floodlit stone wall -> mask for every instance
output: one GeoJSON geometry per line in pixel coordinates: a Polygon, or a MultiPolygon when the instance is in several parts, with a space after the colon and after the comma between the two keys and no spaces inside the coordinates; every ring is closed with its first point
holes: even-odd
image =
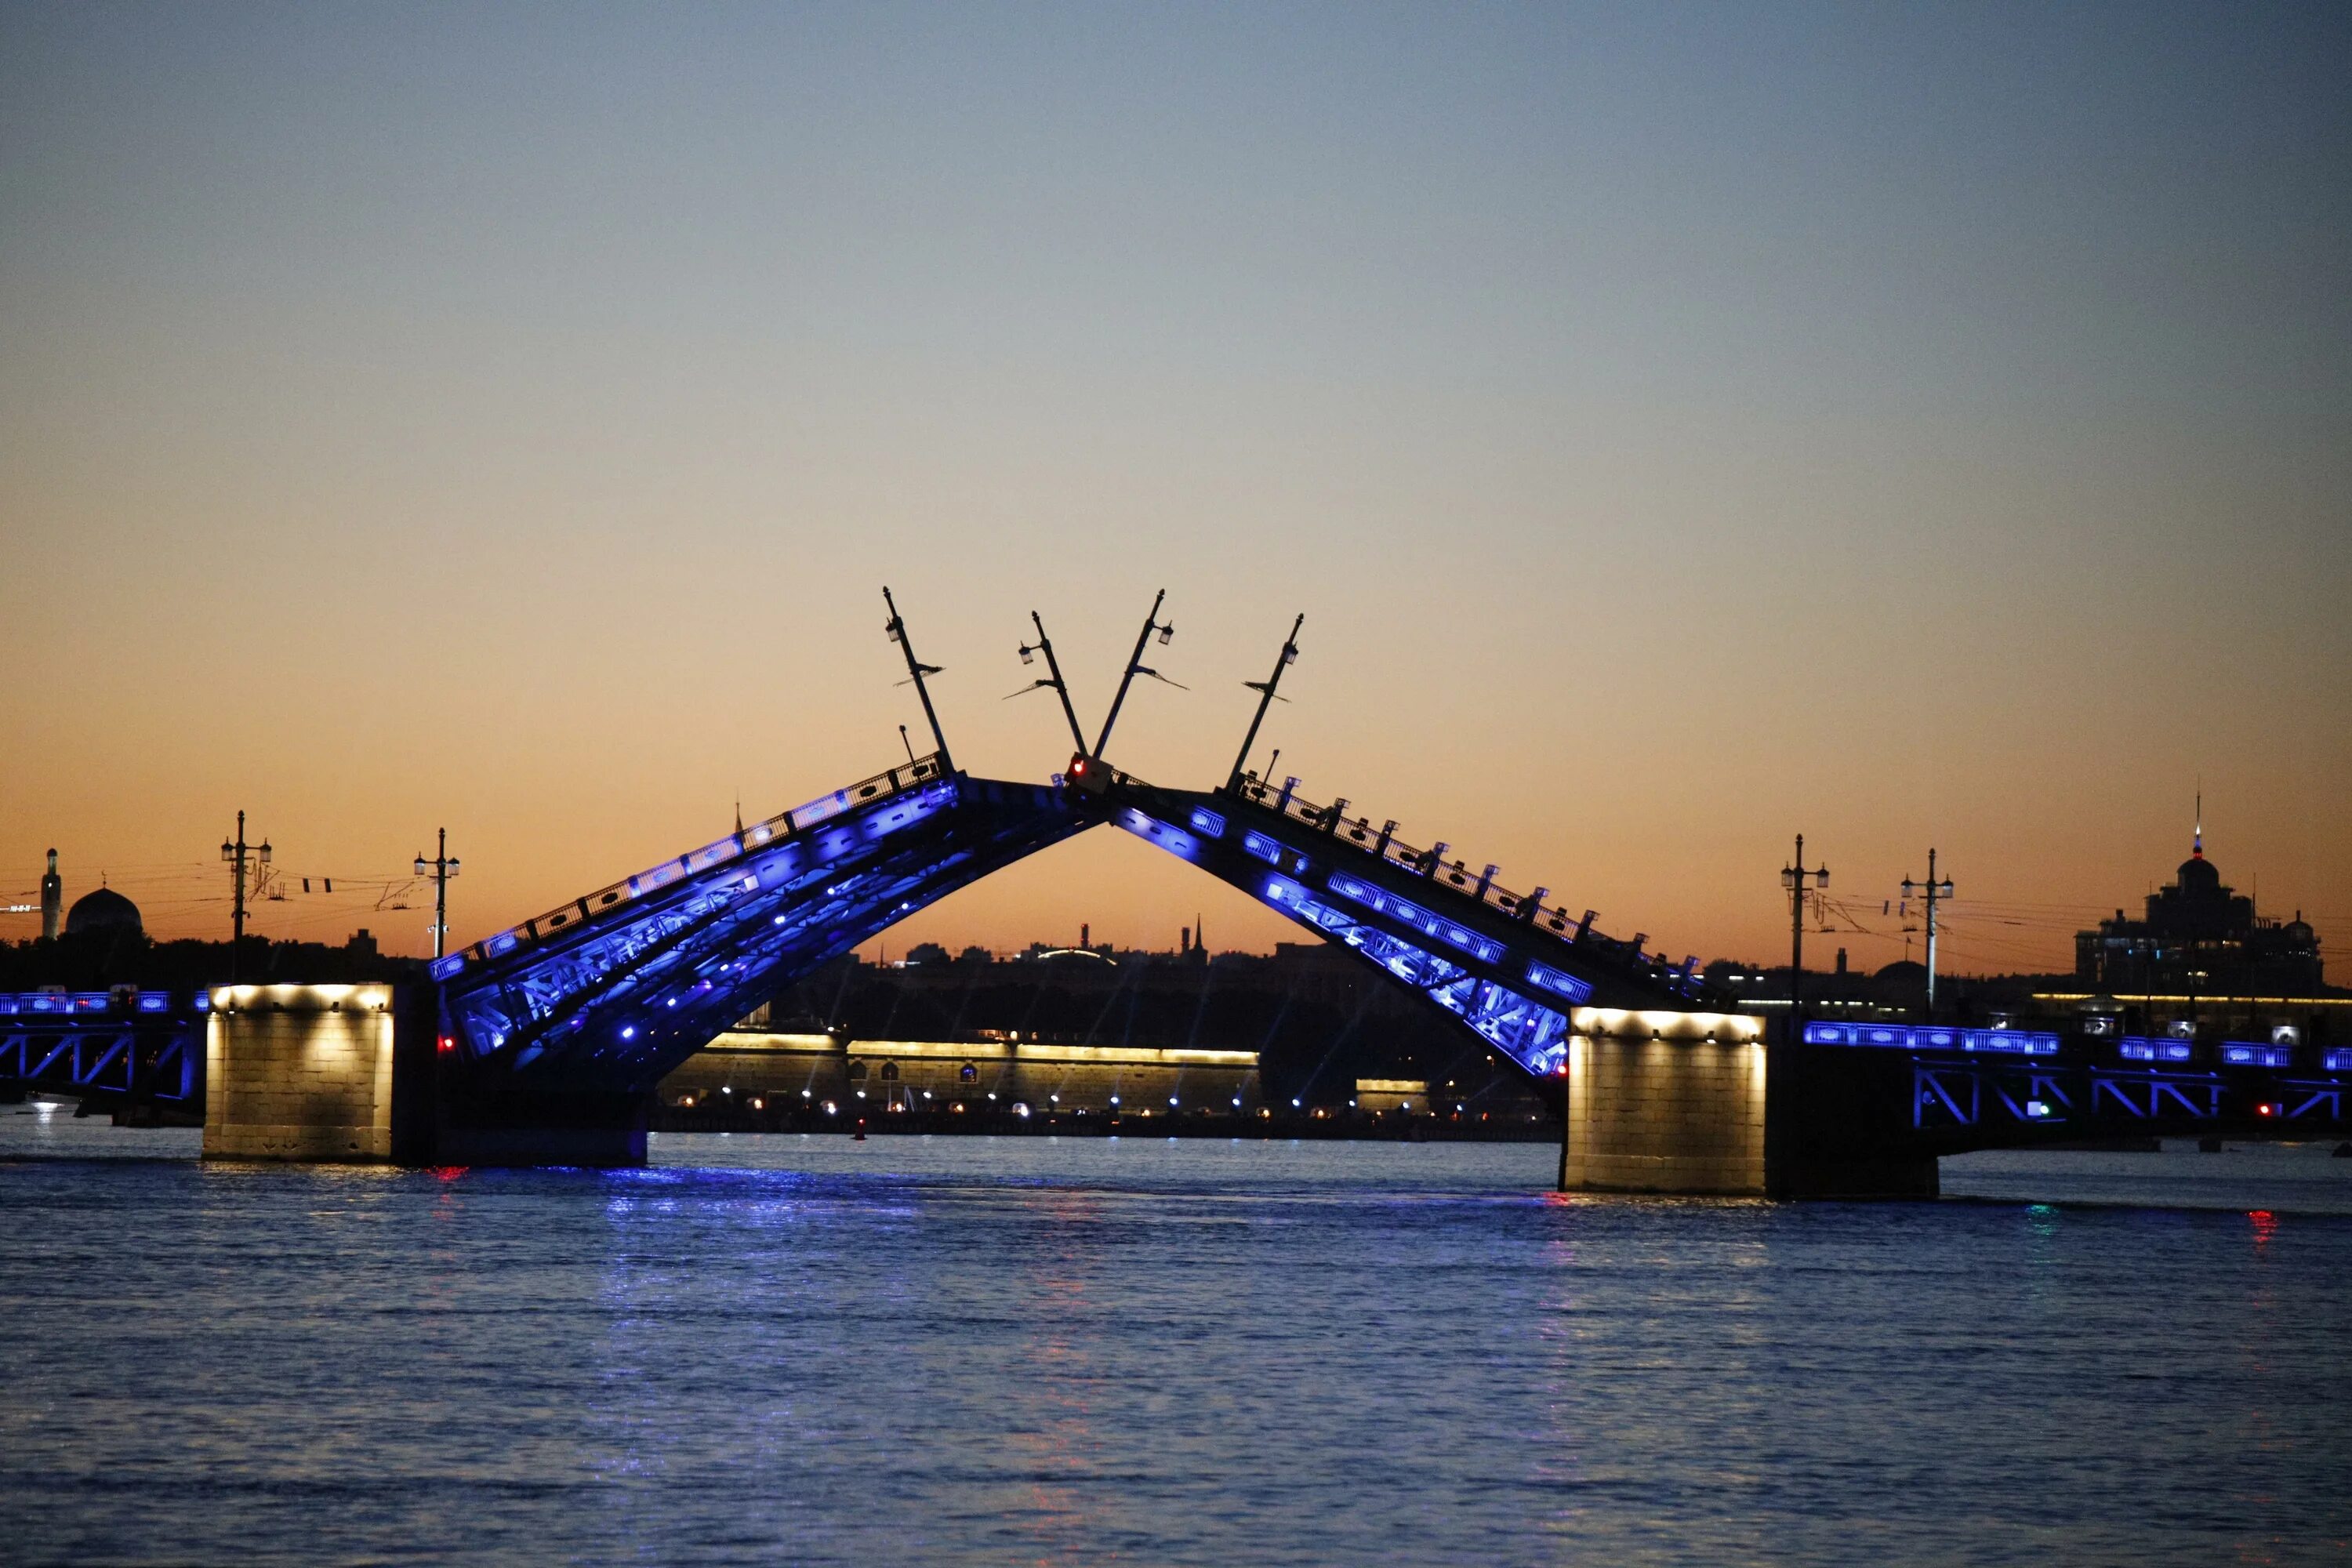
{"type": "Polygon", "coordinates": [[[1766,1058],[1761,1020],[1748,1016],[1577,1009],[1571,1018],[1561,1188],[1578,1190],[1761,1195],[1766,1192],[1765,1137],[1766,1058]]]}
{"type": "Polygon", "coordinates": [[[368,1163],[391,1159],[394,1024],[389,987],[366,985],[225,986],[215,991],[207,1029],[205,1118],[202,1151],[206,1158],[368,1163]]]}

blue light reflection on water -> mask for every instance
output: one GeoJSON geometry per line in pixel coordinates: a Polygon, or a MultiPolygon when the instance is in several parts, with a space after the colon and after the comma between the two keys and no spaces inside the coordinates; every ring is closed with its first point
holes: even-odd
{"type": "Polygon", "coordinates": [[[0,1384],[0,1468],[11,1561],[304,1562],[407,1554],[485,1562],[1525,1562],[2328,1560],[2352,1529],[2337,1476],[2352,1385],[2338,1340],[2352,1278],[2352,1216],[2305,1211],[2345,1205],[2352,1165],[2310,1149],[2225,1155],[1970,1157],[1947,1184],[2028,1201],[1872,1205],[1596,1201],[1546,1194],[1553,1152],[1540,1147],[751,1137],[661,1140],[646,1172],[403,1173],[6,1156],[178,1149],[185,1134],[117,1133],[0,1111],[0,1308],[19,1347],[0,1384]],[[2211,1199],[2207,1210],[2077,1206],[2154,1190],[2211,1199]]]}

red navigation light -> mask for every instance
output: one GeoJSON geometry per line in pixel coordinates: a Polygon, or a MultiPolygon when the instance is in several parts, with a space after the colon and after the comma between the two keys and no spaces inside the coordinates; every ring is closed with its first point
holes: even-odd
{"type": "Polygon", "coordinates": [[[1074,760],[1070,770],[1073,776],[1081,775],[1087,771],[1087,761],[1083,756],[1074,760]]]}
{"type": "Polygon", "coordinates": [[[445,1054],[454,1052],[455,1048],[454,1037],[444,1036],[438,1038],[438,1050],[445,1054]]]}
{"type": "Polygon", "coordinates": [[[2269,1117],[2277,1114],[2280,1108],[2273,1102],[2262,1102],[2257,1105],[2257,1115],[2263,1117],[2269,1117]]]}

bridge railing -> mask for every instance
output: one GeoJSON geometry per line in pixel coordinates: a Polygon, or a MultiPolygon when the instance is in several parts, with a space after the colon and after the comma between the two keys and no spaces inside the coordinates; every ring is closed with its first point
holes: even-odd
{"type": "Polygon", "coordinates": [[[166,1015],[183,1011],[204,1012],[209,1007],[209,993],[200,988],[191,994],[125,985],[95,992],[43,991],[27,993],[0,993],[0,1018],[11,1023],[37,1023],[51,1020],[85,1019],[100,1020],[128,1016],[166,1015]]]}
{"type": "Polygon", "coordinates": [[[713,843],[571,901],[435,962],[430,973],[436,982],[460,974],[468,965],[486,963],[573,931],[600,914],[623,908],[655,892],[755,850],[806,835],[845,813],[935,784],[947,775],[942,758],[934,752],[747,826],[713,843]]]}
{"type": "Polygon", "coordinates": [[[1546,932],[1590,955],[1613,960],[1677,991],[1689,992],[1697,989],[1695,955],[1674,966],[1660,954],[1644,953],[1645,934],[1637,933],[1631,941],[1615,940],[1593,929],[1594,910],[1572,916],[1565,907],[1543,904],[1544,889],[1530,895],[1509,890],[1495,881],[1496,866],[1473,873],[1462,859],[1445,863],[1443,846],[1423,850],[1393,837],[1394,822],[1375,829],[1367,816],[1348,817],[1346,800],[1320,805],[1297,795],[1291,782],[1279,786],[1246,773],[1236,788],[1241,799],[1281,815],[1482,904],[1508,918],[1546,932]]]}

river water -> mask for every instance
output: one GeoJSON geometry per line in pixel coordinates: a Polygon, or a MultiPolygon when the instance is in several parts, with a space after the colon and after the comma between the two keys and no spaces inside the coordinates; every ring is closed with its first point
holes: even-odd
{"type": "Polygon", "coordinates": [[[2134,1154],[2000,1154],[1947,1161],[1944,1202],[1847,1205],[1561,1198],[1543,1146],[719,1136],[657,1137],[650,1170],[446,1173],[199,1165],[193,1133],[120,1131],[29,1108],[0,1108],[0,1562],[280,1563],[1409,1563],[2345,1562],[2352,1531],[2352,1164],[2316,1146],[2134,1154]]]}

